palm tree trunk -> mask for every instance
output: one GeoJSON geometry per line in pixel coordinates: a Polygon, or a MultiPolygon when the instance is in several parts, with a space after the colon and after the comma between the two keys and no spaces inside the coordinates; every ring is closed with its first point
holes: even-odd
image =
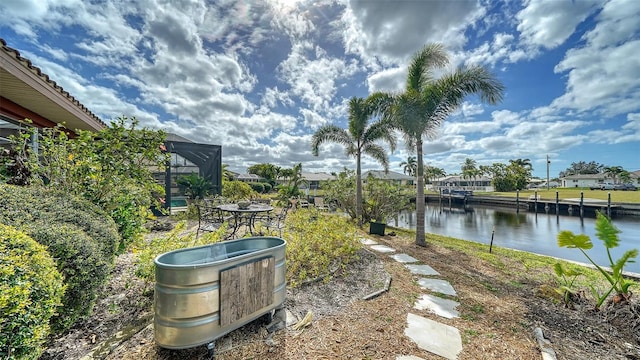
{"type": "Polygon", "coordinates": [[[356,216],[358,227],[362,228],[363,222],[362,215],[363,211],[362,206],[362,197],[363,199],[362,190],[361,167],[361,157],[359,153],[356,156],[356,163],[357,161],[356,170],[356,216]]]}
{"type": "Polygon", "coordinates": [[[424,173],[423,156],[422,141],[421,134],[416,143],[417,151],[417,180],[416,211],[416,245],[426,247],[425,230],[425,207],[424,184],[424,173]]]}

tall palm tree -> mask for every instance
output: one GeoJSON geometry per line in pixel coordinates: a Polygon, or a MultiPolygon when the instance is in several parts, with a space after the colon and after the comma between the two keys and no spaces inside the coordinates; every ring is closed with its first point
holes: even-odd
{"type": "Polygon", "coordinates": [[[403,172],[408,175],[410,176],[414,176],[416,175],[417,165],[416,158],[413,156],[409,156],[407,160],[400,163],[400,166],[403,167],[403,172]]]}
{"type": "Polygon", "coordinates": [[[481,101],[492,104],[501,102],[504,89],[503,85],[485,68],[481,66],[461,67],[436,79],[433,75],[434,70],[445,67],[449,62],[448,56],[442,44],[429,44],[414,55],[408,70],[406,89],[402,94],[392,94],[377,93],[370,96],[377,99],[380,108],[401,132],[408,147],[415,148],[418,162],[417,179],[416,216],[418,220],[416,226],[416,244],[420,246],[426,246],[425,235],[425,215],[423,143],[423,137],[430,139],[434,138],[443,121],[461,105],[467,94],[478,94],[481,101]]]}
{"type": "Polygon", "coordinates": [[[532,164],[530,160],[531,159],[525,158],[527,159],[522,159],[518,158],[520,159],[510,160],[510,163],[532,170],[532,164]]]}
{"type": "Polygon", "coordinates": [[[619,175],[625,171],[623,167],[619,166],[607,166],[602,169],[605,174],[613,179],[614,184],[617,183],[616,179],[617,179],[619,175]]]}
{"type": "Polygon", "coordinates": [[[424,176],[425,180],[430,181],[446,176],[446,173],[444,169],[433,166],[428,166],[428,165],[424,167],[424,176]]]}
{"type": "Polygon", "coordinates": [[[465,178],[471,179],[472,177],[475,181],[475,176],[476,178],[478,174],[478,170],[476,167],[476,161],[470,158],[466,158],[464,163],[462,164],[461,168],[462,174],[462,178],[467,179],[465,178]]]}
{"type": "Polygon", "coordinates": [[[381,164],[387,173],[389,165],[388,155],[383,147],[377,143],[380,139],[389,144],[392,153],[395,149],[396,139],[388,122],[380,118],[370,124],[370,120],[379,114],[377,106],[368,99],[353,97],[349,103],[349,111],[348,130],[332,125],[326,125],[317,130],[312,139],[312,154],[318,157],[320,145],[326,142],[334,142],[345,146],[346,155],[356,157],[356,216],[358,225],[362,227],[363,199],[362,191],[361,158],[365,154],[373,158],[381,164]]]}

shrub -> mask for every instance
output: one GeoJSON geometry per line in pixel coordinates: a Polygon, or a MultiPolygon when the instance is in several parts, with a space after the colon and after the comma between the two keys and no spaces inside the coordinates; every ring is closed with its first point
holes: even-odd
{"type": "Polygon", "coordinates": [[[109,274],[114,260],[115,246],[119,238],[116,226],[112,219],[101,210],[87,201],[49,189],[6,185],[0,185],[0,223],[15,227],[23,231],[41,244],[49,246],[49,250],[56,260],[58,271],[64,274],[69,293],[63,299],[65,306],[53,320],[53,330],[64,331],[79,319],[90,314],[100,287],[106,280],[109,274]]]}
{"type": "Polygon", "coordinates": [[[137,253],[136,264],[136,275],[141,278],[149,282],[155,281],[155,258],[163,253],[183,248],[205,245],[221,241],[224,237],[226,229],[224,226],[214,232],[207,232],[198,237],[192,232],[185,234],[186,225],[186,221],[180,221],[175,227],[167,236],[153,238],[149,243],[142,243],[133,250],[137,253]]]}
{"type": "Polygon", "coordinates": [[[265,192],[265,188],[263,183],[259,183],[259,182],[257,183],[251,183],[249,184],[252,189],[253,190],[258,193],[263,193],[265,192]]]}
{"type": "Polygon", "coordinates": [[[328,278],[333,270],[343,267],[356,258],[356,251],[362,247],[358,240],[356,226],[343,216],[324,214],[320,214],[314,209],[299,209],[288,214],[283,236],[287,242],[286,252],[287,262],[287,283],[294,287],[306,281],[322,277],[328,278]]]}
{"type": "Polygon", "coordinates": [[[38,221],[45,223],[63,224],[67,223],[75,225],[89,236],[99,247],[104,257],[108,262],[112,264],[120,237],[114,222],[104,211],[87,201],[56,190],[37,187],[23,187],[7,185],[0,185],[0,222],[17,228],[21,228],[38,221]]]}
{"type": "Polygon", "coordinates": [[[53,330],[59,333],[67,330],[75,323],[89,315],[98,296],[98,292],[107,279],[111,269],[111,263],[103,257],[97,244],[84,232],[76,226],[69,224],[55,224],[38,222],[29,226],[28,231],[32,238],[41,244],[48,246],[49,252],[56,261],[58,271],[64,275],[67,289],[62,301],[64,305],[52,319],[51,325],[53,330]]]}
{"type": "Polygon", "coordinates": [[[247,199],[255,197],[256,193],[248,184],[241,181],[223,181],[222,196],[228,199],[232,200],[236,200],[247,199]]]}
{"type": "Polygon", "coordinates": [[[35,184],[53,188],[88,200],[101,208],[109,215],[114,215],[121,231],[121,242],[117,248],[120,253],[132,242],[142,237],[149,207],[153,205],[159,206],[159,199],[164,193],[164,188],[153,177],[153,169],[164,169],[169,155],[164,149],[165,132],[136,127],[140,123],[134,118],[120,117],[115,119],[106,127],[97,132],[77,130],[77,137],[70,139],[65,128],[60,125],[53,128],[39,129],[30,126],[20,136],[12,138],[12,146],[17,158],[22,159],[30,177],[26,183],[35,184]],[[29,139],[37,132],[40,137],[38,153],[29,151],[29,139]]]}
{"type": "Polygon", "coordinates": [[[18,231],[11,227],[0,224],[0,282],[0,359],[37,359],[42,352],[41,347],[49,333],[49,320],[55,313],[65,288],[62,282],[62,277],[56,269],[54,261],[48,253],[46,247],[36,242],[23,233],[18,231]]]}
{"type": "Polygon", "coordinates": [[[263,193],[266,193],[264,194],[271,192],[271,191],[273,188],[273,187],[270,183],[266,182],[262,182],[264,189],[263,193]]]}

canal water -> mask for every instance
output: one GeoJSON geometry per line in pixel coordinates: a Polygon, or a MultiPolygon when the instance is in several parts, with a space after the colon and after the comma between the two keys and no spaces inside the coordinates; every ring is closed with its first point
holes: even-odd
{"type": "MultiPolygon", "coordinates": [[[[517,212],[513,209],[491,208],[477,205],[464,207],[442,207],[428,204],[425,213],[425,232],[489,244],[494,230],[494,246],[516,249],[580,262],[588,263],[586,257],[577,249],[560,248],[557,244],[557,236],[560,231],[568,230],[576,234],[587,234],[595,246],[586,253],[600,265],[609,266],[606,249],[595,234],[595,218],[549,214],[524,211],[517,212]]],[[[632,216],[613,218],[612,223],[623,232],[619,233],[620,245],[610,251],[615,262],[626,251],[632,249],[640,249],[640,219],[632,216]]],[[[399,214],[397,226],[401,228],[415,229],[416,225],[415,211],[404,211],[399,214]]],[[[640,274],[640,258],[634,263],[628,263],[623,270],[640,274]]],[[[396,221],[392,220],[388,224],[396,226],[396,221]]]]}

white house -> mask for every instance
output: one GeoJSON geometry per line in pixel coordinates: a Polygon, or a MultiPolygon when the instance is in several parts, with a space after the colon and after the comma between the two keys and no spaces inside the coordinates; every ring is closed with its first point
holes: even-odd
{"type": "Polygon", "coordinates": [[[432,186],[431,190],[438,191],[438,193],[441,189],[462,190],[476,190],[489,192],[494,190],[491,184],[491,178],[484,176],[480,176],[473,178],[463,178],[462,176],[454,175],[444,177],[432,180],[432,186]]]}
{"type": "Polygon", "coordinates": [[[365,171],[362,175],[362,180],[364,184],[369,176],[371,176],[374,178],[384,180],[391,181],[399,185],[413,185],[416,178],[408,175],[392,171],[385,172],[380,170],[371,170],[369,171],[365,171]]]}
{"type": "MultiPolygon", "coordinates": [[[[604,173],[597,174],[582,174],[570,175],[560,179],[561,185],[559,186],[566,188],[573,188],[590,187],[605,183],[613,183],[613,179],[608,175],[604,173]]],[[[640,177],[640,169],[639,171],[631,172],[630,174],[631,182],[637,185],[640,177]]],[[[616,182],[620,182],[618,178],[616,182]]]]}

